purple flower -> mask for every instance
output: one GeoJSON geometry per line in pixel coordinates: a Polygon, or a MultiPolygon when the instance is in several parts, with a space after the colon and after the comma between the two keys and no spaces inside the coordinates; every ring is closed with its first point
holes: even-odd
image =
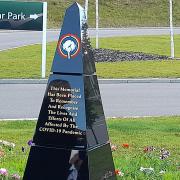
{"type": "Polygon", "coordinates": [[[32,139],[30,140],[29,140],[27,144],[30,146],[34,146],[32,145],[34,144],[32,139]]]}
{"type": "Polygon", "coordinates": [[[17,174],[13,174],[12,177],[12,179],[16,180],[20,180],[20,176],[17,174]]]}
{"type": "Polygon", "coordinates": [[[170,152],[166,150],[164,148],[160,150],[160,159],[163,160],[169,157],[170,156],[170,152]]]}
{"type": "Polygon", "coordinates": [[[0,171],[0,175],[4,176],[8,176],[8,172],[5,168],[1,168],[0,171]]]}

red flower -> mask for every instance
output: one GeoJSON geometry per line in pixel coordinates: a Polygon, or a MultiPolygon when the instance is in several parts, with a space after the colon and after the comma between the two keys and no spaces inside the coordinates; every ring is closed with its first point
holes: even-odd
{"type": "Polygon", "coordinates": [[[118,169],[115,170],[115,175],[123,177],[121,176],[124,176],[124,173],[123,173],[118,169]]]}
{"type": "Polygon", "coordinates": [[[119,175],[120,174],[120,170],[118,169],[116,169],[115,172],[116,175],[119,175]]]}
{"type": "Polygon", "coordinates": [[[129,148],[129,144],[127,143],[125,143],[121,145],[123,146],[121,147],[125,148],[129,148]]]}

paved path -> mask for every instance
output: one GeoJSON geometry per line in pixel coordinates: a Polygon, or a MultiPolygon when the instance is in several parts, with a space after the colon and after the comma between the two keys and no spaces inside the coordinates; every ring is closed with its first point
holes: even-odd
{"type": "MultiPolygon", "coordinates": [[[[0,31],[0,50],[3,50],[18,47],[33,44],[41,43],[42,36],[42,32],[30,31],[6,31],[2,30],[4,31],[0,31]]],[[[115,29],[111,28],[111,29],[104,28],[99,30],[99,36],[102,37],[106,37],[123,36],[127,36],[146,35],[162,35],[169,34],[169,28],[117,28],[115,29]]],[[[59,30],[48,30],[47,37],[48,42],[55,41],[57,41],[59,33],[59,30]]],[[[94,29],[90,29],[89,32],[89,33],[91,37],[95,37],[96,32],[95,31],[94,29]]],[[[180,28],[175,28],[175,34],[180,34],[180,28]]]]}
{"type": "MultiPolygon", "coordinates": [[[[120,84],[100,84],[100,88],[104,107],[106,117],[113,117],[136,116],[161,116],[180,115],[180,83],[129,83],[122,83],[120,84]]],[[[44,84],[0,84],[0,119],[33,118],[37,118],[39,113],[40,108],[46,85],[44,84]]]]}

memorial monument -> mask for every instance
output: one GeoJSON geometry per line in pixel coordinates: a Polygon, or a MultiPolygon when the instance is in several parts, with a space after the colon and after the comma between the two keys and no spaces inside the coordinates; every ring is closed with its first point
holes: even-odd
{"type": "Polygon", "coordinates": [[[102,180],[107,179],[114,180],[116,179],[113,161],[102,104],[95,68],[94,58],[87,34],[87,27],[84,9],[79,4],[75,3],[67,9],[55,54],[48,83],[39,116],[33,140],[34,145],[31,148],[24,175],[24,180],[102,180]]]}

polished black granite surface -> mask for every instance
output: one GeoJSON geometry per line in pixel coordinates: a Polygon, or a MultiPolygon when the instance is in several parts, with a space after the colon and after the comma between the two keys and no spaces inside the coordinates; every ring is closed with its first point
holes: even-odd
{"type": "Polygon", "coordinates": [[[30,153],[29,157],[28,162],[24,176],[23,180],[59,180],[73,180],[75,179],[70,179],[71,173],[73,173],[73,169],[77,176],[76,180],[84,180],[89,179],[88,163],[87,162],[88,158],[87,157],[86,151],[81,151],[70,149],[63,149],[51,148],[35,146],[36,147],[32,147],[30,153]]]}
{"type": "Polygon", "coordinates": [[[28,171],[25,171],[24,180],[53,180],[57,179],[64,180],[103,180],[107,179],[112,180],[116,180],[116,177],[114,173],[114,167],[111,154],[111,150],[109,144],[87,151],[88,150],[63,149],[52,148],[42,147],[37,146],[31,148],[31,150],[28,161],[27,167],[28,171]]]}
{"type": "Polygon", "coordinates": [[[89,50],[89,39],[87,35],[87,27],[85,14],[83,8],[81,7],[76,3],[74,3],[71,7],[67,9],[64,20],[61,32],[59,38],[55,53],[51,70],[51,72],[56,73],[68,73],[87,74],[91,74],[95,73],[95,66],[93,52],[89,50]]]}

